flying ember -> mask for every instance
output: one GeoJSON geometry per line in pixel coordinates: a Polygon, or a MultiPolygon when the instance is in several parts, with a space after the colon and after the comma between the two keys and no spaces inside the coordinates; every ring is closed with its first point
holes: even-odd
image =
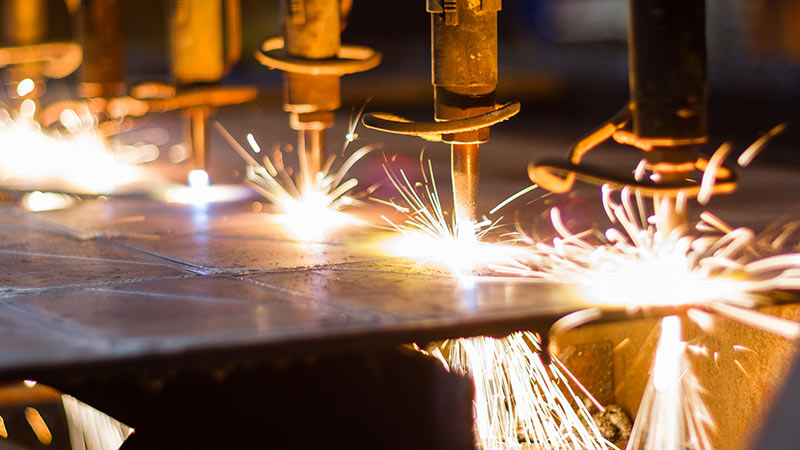
{"type": "MultiPolygon", "coordinates": [[[[66,131],[62,132],[43,130],[35,120],[36,103],[29,99],[22,101],[19,111],[13,112],[0,108],[0,138],[4,143],[0,151],[0,183],[7,187],[22,189],[35,188],[91,194],[111,193],[124,186],[144,181],[147,176],[142,169],[124,162],[115,155],[102,135],[94,129],[95,119],[89,115],[81,116],[73,110],[67,110],[62,113],[61,124],[66,131]]],[[[142,151],[151,150],[149,146],[142,151]]]]}
{"type": "MultiPolygon", "coordinates": [[[[375,146],[364,146],[354,151],[335,169],[336,155],[331,155],[319,172],[311,172],[304,152],[297,152],[300,171],[293,177],[293,171],[284,165],[284,157],[286,153],[277,148],[270,156],[265,154],[262,158],[263,164],[259,163],[249,152],[236,141],[224,127],[217,123],[216,127],[247,164],[247,182],[257,192],[278,209],[279,215],[278,219],[289,233],[298,239],[306,241],[320,240],[329,231],[346,225],[360,223],[357,219],[341,211],[345,207],[359,204],[359,195],[351,193],[358,185],[357,178],[347,178],[348,173],[357,162],[374,150],[375,146]]],[[[253,152],[258,155],[263,151],[251,133],[246,137],[253,152]]]]}
{"type": "Polygon", "coordinates": [[[800,336],[800,327],[793,322],[781,321],[749,309],[761,303],[775,290],[800,288],[800,255],[796,254],[762,257],[753,249],[755,234],[747,228],[733,229],[711,213],[703,212],[696,227],[698,234],[690,233],[686,227],[675,228],[668,235],[657,229],[655,216],[646,216],[644,200],[640,197],[635,198],[628,189],[623,189],[618,202],[613,200],[611,188],[603,186],[603,204],[613,225],[602,234],[589,230],[574,234],[563,225],[559,209],[551,209],[551,221],[558,235],[551,243],[537,242],[527,237],[529,251],[512,265],[497,267],[498,270],[560,282],[572,283],[581,287],[587,299],[600,306],[621,306],[631,310],[651,307],[680,305],[701,307],[763,328],[780,335],[792,338],[800,336]]]}
{"type": "Polygon", "coordinates": [[[407,216],[403,222],[397,223],[383,216],[393,229],[401,233],[397,238],[391,239],[384,244],[384,248],[390,255],[443,265],[457,274],[468,275],[478,269],[491,264],[500,264],[513,261],[519,249],[508,243],[496,243],[488,241],[489,234],[498,228],[499,219],[493,222],[486,218],[477,223],[456,223],[455,217],[450,219],[442,206],[431,162],[428,159],[428,170],[422,169],[423,182],[411,183],[403,169],[396,174],[388,163],[384,163],[384,169],[400,197],[400,202],[390,201],[379,201],[394,208],[407,216]]]}

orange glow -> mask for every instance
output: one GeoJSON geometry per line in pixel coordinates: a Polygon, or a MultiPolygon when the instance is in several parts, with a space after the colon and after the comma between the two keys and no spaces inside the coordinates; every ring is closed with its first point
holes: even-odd
{"type": "Polygon", "coordinates": [[[52,441],[52,434],[38,411],[34,408],[30,407],[26,407],[24,411],[26,419],[37,438],[43,445],[49,445],[52,441]]]}
{"type": "MultiPolygon", "coordinates": [[[[302,241],[315,241],[321,239],[330,231],[361,222],[341,211],[345,207],[357,205],[359,201],[354,198],[351,193],[359,184],[356,178],[347,179],[348,173],[353,166],[375,148],[370,146],[362,147],[343,160],[337,170],[332,169],[336,160],[336,155],[331,155],[319,172],[311,173],[299,153],[300,169],[293,178],[291,170],[286,168],[284,164],[285,153],[277,149],[270,155],[264,155],[261,164],[220,124],[215,124],[220,132],[247,164],[247,183],[258,193],[278,209],[278,220],[289,234],[302,241]]],[[[254,154],[261,154],[262,150],[252,134],[247,134],[247,140],[254,154]]],[[[357,136],[351,128],[345,145],[357,136]]]]}
{"type": "Polygon", "coordinates": [[[471,223],[457,224],[449,220],[441,204],[431,162],[428,161],[428,174],[423,170],[423,182],[412,184],[402,169],[396,175],[388,165],[384,163],[384,169],[400,196],[402,201],[398,204],[393,201],[380,201],[407,215],[404,222],[397,224],[383,216],[393,229],[400,232],[399,236],[387,240],[381,247],[387,254],[440,265],[459,275],[469,275],[477,269],[494,264],[504,264],[509,263],[522,254],[518,247],[500,243],[491,243],[484,240],[488,233],[497,227],[497,223],[486,219],[476,224],[471,223]]]}
{"type": "MultiPolygon", "coordinates": [[[[47,189],[89,194],[112,193],[121,186],[142,182],[151,176],[139,168],[123,162],[117,158],[103,136],[95,130],[96,118],[89,115],[79,116],[75,111],[67,110],[62,114],[61,124],[67,132],[44,131],[34,119],[37,104],[29,99],[25,99],[16,113],[0,108],[0,139],[4,143],[0,149],[0,185],[17,189],[47,189]]],[[[25,79],[17,86],[20,92],[26,91],[29,87],[25,79]]],[[[138,152],[138,147],[126,146],[125,153],[138,152]]],[[[150,153],[153,146],[146,146],[141,151],[150,153]]]]}

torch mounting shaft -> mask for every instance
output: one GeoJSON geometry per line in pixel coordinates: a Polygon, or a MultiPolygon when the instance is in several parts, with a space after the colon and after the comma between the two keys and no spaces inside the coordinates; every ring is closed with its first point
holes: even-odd
{"type": "MultiPolygon", "coordinates": [[[[301,172],[309,177],[313,177],[322,170],[325,157],[325,128],[321,129],[306,129],[298,131],[298,150],[300,157],[301,164],[306,167],[301,167],[301,172]]],[[[310,178],[307,182],[314,182],[310,178]]]]}
{"type": "Polygon", "coordinates": [[[451,144],[451,166],[456,226],[476,223],[478,218],[477,209],[478,186],[479,180],[479,144],[451,144]]]}

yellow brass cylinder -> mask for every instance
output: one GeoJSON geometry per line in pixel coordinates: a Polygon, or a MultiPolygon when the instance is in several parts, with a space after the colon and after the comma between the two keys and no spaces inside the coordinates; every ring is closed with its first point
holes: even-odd
{"type": "Polygon", "coordinates": [[[48,26],[47,19],[46,0],[8,0],[5,2],[6,32],[6,37],[10,45],[16,46],[25,45],[31,45],[41,43],[45,38],[46,31],[48,26]]]}
{"type": "Polygon", "coordinates": [[[194,107],[186,109],[186,114],[188,117],[187,144],[190,146],[193,169],[202,170],[207,170],[208,154],[207,149],[209,129],[208,128],[208,122],[212,112],[212,108],[208,107],[194,107]]]}
{"type": "Polygon", "coordinates": [[[457,228],[477,223],[477,205],[479,174],[479,144],[451,144],[451,166],[456,224],[457,228]]]}
{"type": "Polygon", "coordinates": [[[171,31],[172,63],[173,76],[178,84],[210,83],[219,81],[223,76],[225,71],[223,18],[223,6],[221,0],[173,0],[170,24],[171,31]]]}

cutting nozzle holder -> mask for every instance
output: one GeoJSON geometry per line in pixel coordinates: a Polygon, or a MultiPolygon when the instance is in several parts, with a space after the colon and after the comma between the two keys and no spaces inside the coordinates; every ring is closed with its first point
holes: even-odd
{"type": "Polygon", "coordinates": [[[340,76],[367,71],[379,65],[382,57],[381,53],[368,47],[351,45],[342,45],[335,58],[325,59],[311,59],[297,58],[286,55],[284,51],[284,37],[274,37],[263,42],[261,49],[256,52],[255,57],[261,64],[271,69],[276,69],[284,72],[307,75],[329,75],[340,76]]]}
{"type": "MultiPolygon", "coordinates": [[[[684,195],[688,197],[696,197],[700,191],[701,181],[698,177],[691,177],[691,172],[704,172],[708,164],[707,159],[701,158],[674,164],[663,162],[656,165],[674,166],[676,172],[685,173],[680,179],[654,180],[648,177],[637,179],[633,176],[615,173],[605,168],[582,163],[582,159],[588,152],[609,139],[613,139],[618,143],[636,148],[646,154],[657,149],[668,152],[673,149],[705,143],[707,138],[681,139],[643,139],[624,129],[631,121],[632,114],[630,102],[610,119],[571,146],[566,160],[549,158],[529,163],[528,169],[529,179],[543,188],[555,193],[565,193],[571,190],[576,179],[597,185],[607,184],[615,188],[628,188],[633,189],[646,196],[663,195],[684,195]]],[[[722,164],[719,169],[713,189],[713,193],[729,193],[736,189],[737,174],[733,167],[722,164]]]]}
{"type": "Polygon", "coordinates": [[[521,107],[519,102],[513,102],[503,105],[498,105],[496,109],[487,113],[462,119],[431,122],[415,122],[389,113],[377,112],[365,114],[361,121],[368,128],[395,134],[418,136],[428,141],[439,142],[443,140],[443,136],[479,130],[509,119],[518,113],[521,107]]]}

